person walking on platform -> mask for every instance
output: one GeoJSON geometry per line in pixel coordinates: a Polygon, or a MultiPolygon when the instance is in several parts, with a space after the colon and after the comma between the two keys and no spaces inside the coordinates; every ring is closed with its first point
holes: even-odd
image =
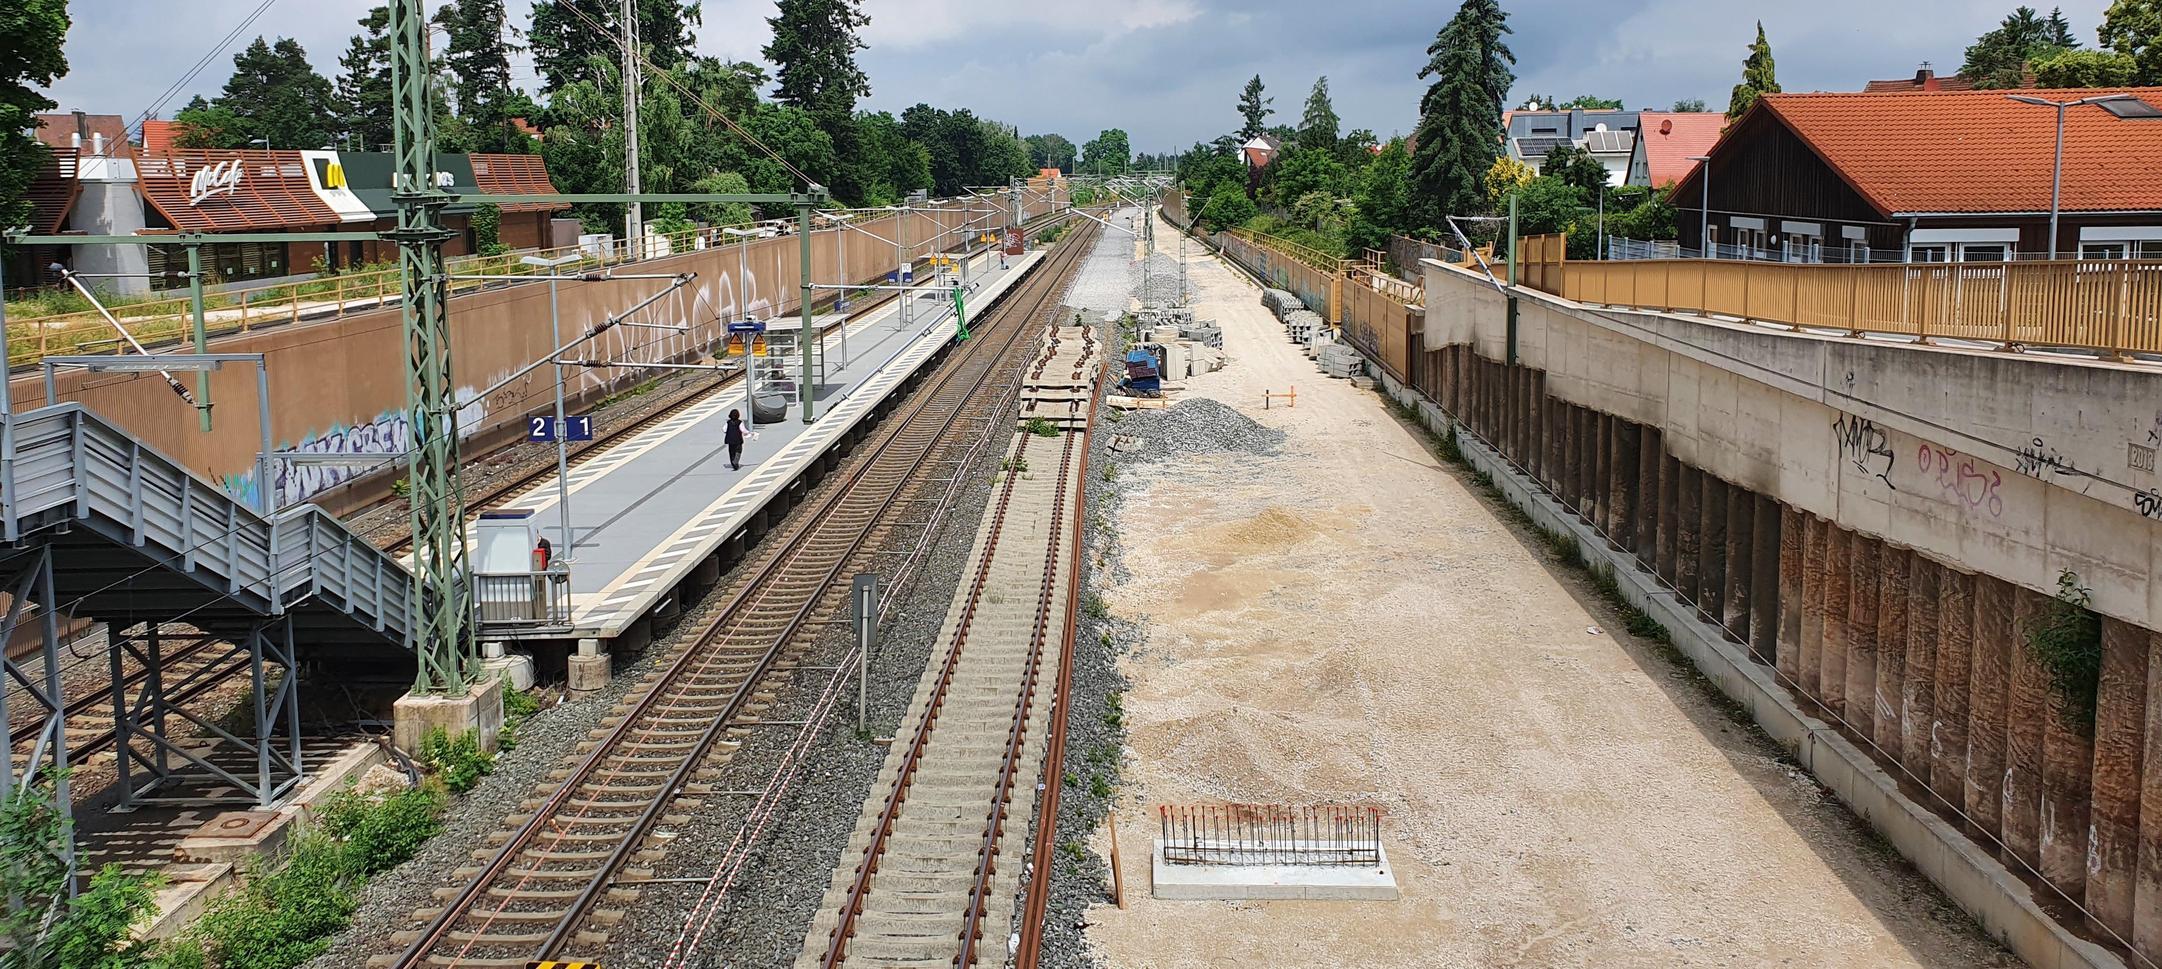
{"type": "Polygon", "coordinates": [[[729,413],[725,434],[725,440],[729,455],[731,470],[740,470],[740,463],[745,440],[745,431],[739,410],[732,409],[729,413]]]}

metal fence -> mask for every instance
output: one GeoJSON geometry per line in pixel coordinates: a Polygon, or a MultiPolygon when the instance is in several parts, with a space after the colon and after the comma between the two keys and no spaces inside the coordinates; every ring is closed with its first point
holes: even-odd
{"type": "Polygon", "coordinates": [[[1371,805],[1333,804],[1302,806],[1279,804],[1159,805],[1160,832],[1159,843],[1167,863],[1190,865],[1278,865],[1377,866],[1381,863],[1380,808],[1371,805]]]}
{"type": "Polygon", "coordinates": [[[536,627],[567,626],[570,615],[569,571],[555,569],[540,572],[476,573],[473,577],[475,606],[479,622],[484,625],[536,627]]]}

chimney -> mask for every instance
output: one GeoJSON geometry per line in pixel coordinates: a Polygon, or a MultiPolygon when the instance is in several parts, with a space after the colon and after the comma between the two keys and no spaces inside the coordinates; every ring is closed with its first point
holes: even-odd
{"type": "Polygon", "coordinates": [[[1928,87],[1935,76],[1931,62],[1925,61],[1920,64],[1915,77],[1914,82],[1917,87],[1928,87]]]}

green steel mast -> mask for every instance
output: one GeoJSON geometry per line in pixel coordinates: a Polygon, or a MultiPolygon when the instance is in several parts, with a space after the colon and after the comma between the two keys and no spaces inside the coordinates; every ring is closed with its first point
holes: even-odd
{"type": "Polygon", "coordinates": [[[414,694],[463,696],[469,687],[468,664],[474,652],[462,486],[458,483],[459,447],[443,244],[452,234],[442,226],[441,214],[452,198],[438,181],[429,93],[432,73],[427,44],[428,21],[421,0],[390,0],[395,169],[392,197],[398,209],[397,228],[386,235],[399,245],[403,292],[402,329],[406,347],[407,408],[411,427],[408,463],[415,615],[410,630],[418,669],[414,694]]]}

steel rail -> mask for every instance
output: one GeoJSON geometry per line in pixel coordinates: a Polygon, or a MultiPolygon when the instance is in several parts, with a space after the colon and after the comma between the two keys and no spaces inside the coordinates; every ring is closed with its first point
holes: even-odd
{"type": "MultiPolygon", "coordinates": [[[[640,721],[662,704],[676,682],[705,669],[709,645],[732,618],[761,602],[766,591],[783,585],[772,580],[804,550],[803,540],[873,472],[890,478],[895,472],[878,464],[876,450],[828,498],[818,514],[811,515],[792,534],[784,552],[771,557],[699,637],[700,646],[683,649],[639,701],[593,749],[405,951],[396,964],[409,967],[431,953],[472,910],[479,898],[535,841],[541,829],[555,817],[569,797],[640,729],[640,721]]],[[[731,726],[754,687],[824,598],[832,579],[879,526],[879,515],[875,512],[858,524],[854,537],[763,652],[730,699],[722,715],[709,718],[709,726],[684,756],[664,792],[673,792],[705,756],[723,730],[731,726]]],[[[980,359],[987,370],[1013,345],[1022,327],[1007,327],[1007,342],[991,349],[992,340],[980,340],[971,345],[959,366],[941,367],[935,385],[910,403],[901,421],[893,422],[877,450],[894,443],[936,405],[954,408],[940,427],[955,423],[973,395],[975,383],[957,381],[980,359]],[[950,402],[940,398],[949,388],[961,395],[950,402]]],[[[665,793],[646,808],[556,924],[537,956],[543,959],[569,939],[624,860],[636,849],[672,794],[665,793]]],[[[891,482],[892,491],[879,506],[883,510],[898,501],[913,473],[935,453],[939,435],[935,430],[925,439],[923,452],[891,482]]],[[[1067,270],[1075,260],[1066,257],[1057,270],[1022,284],[1039,293],[1032,315],[1053,288],[1035,281],[1067,270]]],[[[1013,317],[1013,303],[1002,303],[995,318],[999,324],[1013,317]]],[[[801,593],[800,581],[791,587],[801,593]]]]}

